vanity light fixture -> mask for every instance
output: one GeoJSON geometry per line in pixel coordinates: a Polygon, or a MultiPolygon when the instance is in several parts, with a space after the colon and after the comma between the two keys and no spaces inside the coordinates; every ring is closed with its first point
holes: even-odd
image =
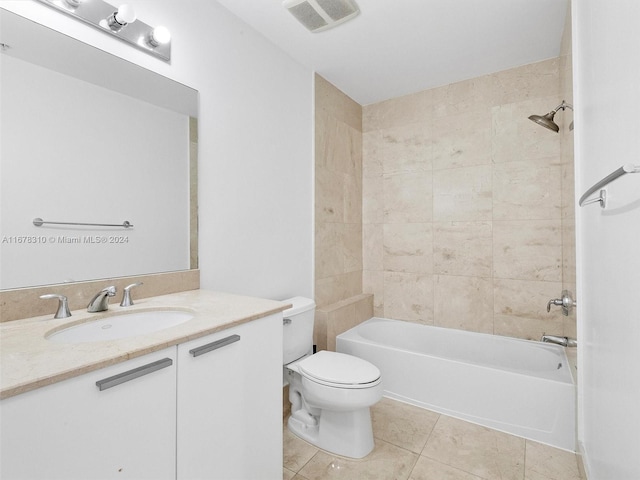
{"type": "Polygon", "coordinates": [[[106,23],[111,30],[118,32],[124,27],[129,24],[134,22],[137,18],[136,14],[134,10],[131,6],[127,4],[123,4],[106,19],[106,23]]]}
{"type": "Polygon", "coordinates": [[[171,36],[169,31],[166,27],[162,26],[157,26],[151,31],[146,40],[146,41],[150,46],[155,47],[166,44],[171,41],[171,36]]]}
{"type": "Polygon", "coordinates": [[[160,26],[153,27],[139,20],[133,8],[129,5],[125,4],[115,7],[103,0],[37,0],[40,2],[59,11],[71,16],[136,47],[148,53],[169,62],[171,55],[171,37],[168,29],[160,26]]]}

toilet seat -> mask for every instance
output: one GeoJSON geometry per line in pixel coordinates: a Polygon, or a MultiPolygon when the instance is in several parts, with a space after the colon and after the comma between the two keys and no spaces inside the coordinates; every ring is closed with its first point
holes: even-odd
{"type": "Polygon", "coordinates": [[[379,384],[381,375],[379,369],[369,362],[354,356],[330,351],[321,351],[315,354],[305,358],[297,363],[297,368],[300,374],[313,382],[337,388],[349,389],[370,388],[379,384]]]}

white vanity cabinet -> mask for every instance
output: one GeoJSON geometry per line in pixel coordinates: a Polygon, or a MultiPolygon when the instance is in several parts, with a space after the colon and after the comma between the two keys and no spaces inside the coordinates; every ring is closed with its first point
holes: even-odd
{"type": "Polygon", "coordinates": [[[176,346],[2,400],[0,404],[1,457],[0,478],[9,480],[28,479],[54,479],[75,480],[104,479],[149,479],[158,480],[175,478],[176,426],[175,418],[176,406],[176,346]]]}
{"type": "Polygon", "coordinates": [[[234,480],[258,480],[281,479],[282,472],[282,314],[276,314],[185,343],[178,346],[177,480],[209,479],[234,480]]]}

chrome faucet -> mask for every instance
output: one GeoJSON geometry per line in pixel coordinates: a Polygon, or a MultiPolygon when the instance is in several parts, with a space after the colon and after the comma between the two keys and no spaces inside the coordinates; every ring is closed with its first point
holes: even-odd
{"type": "Polygon", "coordinates": [[[87,309],[88,312],[99,312],[108,310],[108,298],[116,295],[116,286],[110,286],[103,289],[95,295],[89,303],[87,309]]]}
{"type": "Polygon", "coordinates": [[[63,295],[57,294],[46,294],[39,297],[42,299],[57,299],[59,300],[57,312],[55,314],[53,318],[56,319],[67,318],[71,316],[70,310],[69,310],[67,297],[63,295]]]}
{"type": "Polygon", "coordinates": [[[549,335],[543,334],[541,338],[541,342],[548,343],[556,344],[565,347],[577,347],[577,340],[569,337],[563,336],[549,335]]]}
{"type": "Polygon", "coordinates": [[[143,285],[143,282],[138,282],[140,283],[136,283],[126,286],[123,290],[123,297],[120,306],[125,307],[127,307],[135,304],[132,300],[131,295],[131,289],[135,287],[143,285]]]}

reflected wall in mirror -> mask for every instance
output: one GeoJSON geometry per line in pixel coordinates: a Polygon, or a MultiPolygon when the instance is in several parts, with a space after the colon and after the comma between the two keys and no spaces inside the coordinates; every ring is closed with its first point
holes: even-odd
{"type": "Polygon", "coordinates": [[[1,219],[0,228],[0,289],[5,289],[197,268],[197,91],[150,71],[0,8],[0,42],[5,45],[1,53],[0,184],[1,219]],[[50,225],[34,226],[34,217],[45,221],[120,224],[128,220],[134,228],[50,225]]]}

